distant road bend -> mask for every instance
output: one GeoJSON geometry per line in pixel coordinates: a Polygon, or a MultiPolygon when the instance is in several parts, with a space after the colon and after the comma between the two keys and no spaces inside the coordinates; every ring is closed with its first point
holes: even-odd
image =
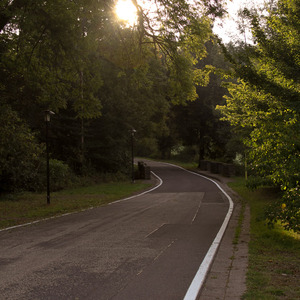
{"type": "Polygon", "coordinates": [[[153,171],[161,180],[162,184],[148,193],[108,205],[18,228],[0,231],[0,299],[33,299],[74,299],[155,300],[191,300],[196,298],[200,282],[230,217],[232,206],[231,199],[213,182],[200,176],[171,165],[147,161],[153,171]]]}

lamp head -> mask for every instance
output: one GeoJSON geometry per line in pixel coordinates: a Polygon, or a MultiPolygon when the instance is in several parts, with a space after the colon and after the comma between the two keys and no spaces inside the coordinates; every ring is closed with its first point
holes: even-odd
{"type": "Polygon", "coordinates": [[[132,127],[131,132],[132,136],[134,136],[134,135],[137,131],[133,128],[132,127]]]}
{"type": "Polygon", "coordinates": [[[45,115],[45,122],[50,122],[51,116],[52,115],[56,114],[52,111],[50,110],[46,110],[44,111],[45,115]]]}

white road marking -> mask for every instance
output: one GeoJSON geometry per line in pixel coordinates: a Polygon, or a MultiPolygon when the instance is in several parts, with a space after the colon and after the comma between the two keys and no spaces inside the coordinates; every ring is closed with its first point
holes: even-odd
{"type": "MultiPolygon", "coordinates": [[[[202,177],[214,183],[228,199],[230,205],[227,214],[221,227],[213,242],[208,251],[195,276],[183,300],[196,300],[197,297],[201,289],[208,272],[221,241],[227,227],[233,211],[233,202],[231,198],[220,186],[217,182],[207,177],[197,173],[195,173],[178,166],[166,163],[165,164],[182,169],[183,170],[197,176],[202,177]]],[[[14,226],[2,229],[0,229],[0,232],[9,230],[30,225],[38,223],[44,221],[73,214],[79,212],[74,212],[39,220],[24,224],[14,226]]],[[[111,205],[115,203],[123,202],[140,196],[148,193],[158,188],[163,184],[163,180],[153,172],[150,172],[159,180],[159,184],[153,188],[144,192],[140,194],[136,195],[123,199],[110,203],[111,205]]],[[[170,247],[174,242],[173,241],[166,249],[170,247]]],[[[81,211],[92,209],[94,207],[83,210],[81,211]]],[[[158,255],[157,259],[163,252],[158,255]]]]}
{"type": "MultiPolygon", "coordinates": [[[[0,232],[6,231],[14,229],[31,225],[45,221],[49,220],[66,216],[77,213],[85,211],[92,209],[96,208],[95,207],[92,207],[78,211],[64,214],[47,218],[42,219],[27,223],[13,226],[1,229],[0,228],[0,232]]],[[[159,184],[152,188],[153,189],[146,190],[146,191],[136,195],[109,203],[108,205],[125,201],[141,196],[150,192],[156,189],[162,185],[163,183],[162,179],[153,172],[150,172],[159,180],[159,184]]]]}
{"type": "Polygon", "coordinates": [[[153,261],[155,261],[168,249],[173,245],[176,240],[174,240],[166,247],[155,257],[153,261]]]}
{"type": "Polygon", "coordinates": [[[197,272],[183,300],[196,300],[201,289],[217,251],[229,222],[232,215],[234,206],[233,202],[231,198],[222,188],[217,182],[207,177],[197,173],[190,171],[178,166],[167,163],[163,163],[165,164],[173,166],[181,169],[187,172],[206,179],[214,183],[227,198],[229,202],[229,208],[226,216],[222,225],[213,242],[208,251],[197,272]]]}
{"type": "Polygon", "coordinates": [[[147,238],[151,235],[155,233],[157,231],[162,227],[165,225],[166,225],[166,223],[162,223],[159,227],[154,230],[144,237],[147,238]]]}
{"type": "Polygon", "coordinates": [[[195,220],[197,216],[200,209],[202,202],[202,198],[204,197],[202,197],[199,202],[199,204],[195,214],[191,222],[192,225],[195,220]]]}
{"type": "Polygon", "coordinates": [[[77,213],[91,209],[94,209],[92,208],[88,208],[86,209],[74,212],[64,214],[47,218],[45,218],[34,221],[27,223],[22,224],[9,227],[1,229],[0,228],[0,232],[14,229],[31,225],[45,221],[57,218],[66,216],[77,213]]]}
{"type": "Polygon", "coordinates": [[[151,189],[136,195],[126,198],[115,201],[108,204],[108,205],[112,205],[118,203],[130,200],[134,198],[138,197],[151,192],[159,187],[163,184],[163,180],[157,175],[153,172],[151,171],[152,174],[159,180],[159,184],[154,187],[151,189]]]}

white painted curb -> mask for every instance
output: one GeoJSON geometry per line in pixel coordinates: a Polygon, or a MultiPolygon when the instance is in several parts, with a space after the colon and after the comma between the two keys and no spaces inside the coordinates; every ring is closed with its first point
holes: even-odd
{"type": "MultiPolygon", "coordinates": [[[[6,231],[14,229],[31,225],[45,221],[49,220],[66,216],[82,212],[93,209],[96,207],[91,207],[89,208],[78,211],[73,212],[60,215],[42,219],[27,223],[14,226],[1,229],[0,228],[0,232],[6,231]]],[[[162,185],[163,183],[162,179],[153,172],[150,172],[159,180],[159,184],[154,187],[139,194],[126,198],[109,203],[108,205],[112,205],[112,204],[129,200],[140,196],[148,193],[156,189],[162,185]]]]}
{"type": "MultiPolygon", "coordinates": [[[[179,168],[194,175],[202,177],[214,183],[221,191],[227,198],[229,202],[229,209],[222,225],[220,229],[208,251],[195,276],[183,300],[196,300],[197,297],[201,289],[208,272],[226,229],[230,220],[233,210],[234,205],[232,200],[230,196],[222,189],[218,183],[211,179],[202,175],[185,169],[176,165],[171,164],[167,163],[162,163],[175,167],[179,168]]],[[[151,189],[139,194],[126,198],[112,202],[108,205],[112,205],[116,203],[127,201],[134,198],[141,196],[150,192],[160,187],[163,183],[162,179],[153,172],[150,172],[159,180],[159,184],[151,189]]],[[[44,221],[73,214],[78,212],[69,213],[49,218],[43,219],[28,223],[14,226],[2,229],[0,231],[1,232],[34,224],[44,221]]],[[[91,209],[94,207],[83,210],[84,211],[91,209]]]]}
{"type": "Polygon", "coordinates": [[[109,205],[111,205],[122,202],[127,201],[129,200],[143,195],[149,193],[154,190],[161,186],[163,184],[163,180],[153,172],[151,171],[152,174],[159,180],[159,184],[150,189],[143,192],[139,194],[126,198],[115,201],[108,204],[109,205]]]}
{"type": "Polygon", "coordinates": [[[197,173],[190,171],[178,166],[168,163],[164,163],[176,167],[177,167],[190,173],[204,178],[214,183],[227,198],[229,202],[229,208],[223,223],[212,244],[209,249],[196,274],[183,300],[196,300],[205,280],[213,261],[224,234],[229,222],[232,215],[234,206],[233,202],[231,198],[221,187],[217,182],[207,177],[197,173]]]}

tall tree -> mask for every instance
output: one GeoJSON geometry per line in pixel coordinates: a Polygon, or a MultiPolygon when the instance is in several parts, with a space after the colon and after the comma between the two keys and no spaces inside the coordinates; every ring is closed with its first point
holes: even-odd
{"type": "Polygon", "coordinates": [[[219,114],[215,109],[216,105],[224,102],[223,97],[226,92],[226,88],[222,87],[222,82],[221,69],[225,70],[229,68],[229,64],[224,59],[221,49],[214,39],[206,43],[207,51],[207,57],[197,64],[197,68],[201,70],[202,84],[197,86],[197,99],[192,102],[188,102],[183,105],[174,108],[174,122],[177,126],[175,131],[185,146],[195,146],[199,158],[199,162],[205,158],[210,159],[226,159],[226,143],[230,136],[227,124],[219,120],[219,114]]]}
{"type": "Polygon", "coordinates": [[[211,33],[209,16],[217,14],[219,1],[195,1],[194,5],[190,1],[178,0],[174,1],[156,0],[151,1],[154,6],[154,14],[139,6],[139,1],[134,1],[139,10],[139,23],[132,27],[126,27],[124,23],[117,20],[114,11],[115,0],[102,1],[98,0],[61,0],[41,1],[5,0],[1,2],[0,23],[0,104],[9,107],[34,131],[40,131],[39,138],[43,143],[42,122],[42,111],[49,108],[57,113],[53,127],[51,143],[51,152],[53,156],[69,162],[75,169],[80,170],[84,164],[95,163],[98,169],[118,169],[126,158],[128,128],[137,127],[145,142],[138,145],[143,152],[158,151],[158,143],[168,134],[167,115],[170,105],[196,99],[195,83],[199,82],[202,76],[195,64],[206,55],[204,45],[211,33]],[[113,166],[108,166],[110,159],[113,166]]]}
{"type": "Polygon", "coordinates": [[[300,127],[299,122],[300,106],[299,73],[300,63],[299,58],[300,42],[300,2],[293,0],[279,0],[276,6],[269,11],[267,16],[259,16],[246,10],[243,12],[251,21],[255,45],[247,47],[241,55],[234,57],[227,54],[234,65],[235,73],[241,80],[240,84],[231,86],[229,90],[231,94],[227,99],[227,106],[219,108],[224,114],[226,119],[236,126],[246,128],[251,134],[244,140],[249,148],[249,156],[253,170],[257,175],[263,178],[269,178],[275,185],[280,185],[285,194],[281,203],[276,203],[268,216],[270,221],[281,220],[288,229],[299,231],[300,221],[299,211],[300,207],[299,187],[300,169],[300,127]]]}

